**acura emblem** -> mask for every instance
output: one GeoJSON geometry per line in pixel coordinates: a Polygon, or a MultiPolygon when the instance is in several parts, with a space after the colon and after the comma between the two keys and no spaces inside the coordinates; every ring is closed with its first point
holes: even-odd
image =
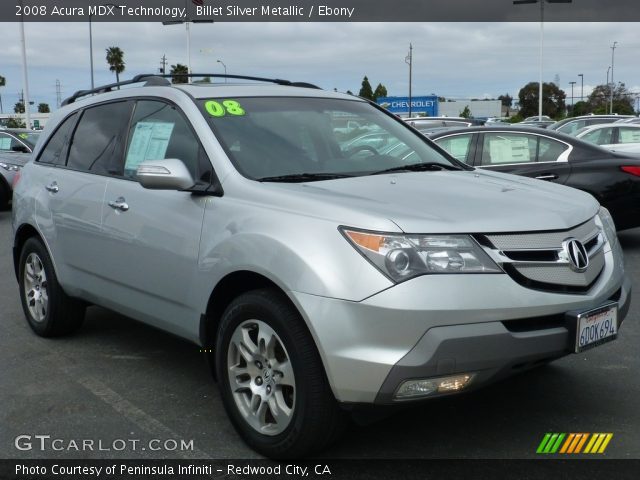
{"type": "Polygon", "coordinates": [[[575,272],[584,272],[588,268],[589,262],[589,258],[585,247],[580,241],[574,238],[570,238],[563,242],[563,248],[567,255],[569,260],[570,266],[575,272]]]}

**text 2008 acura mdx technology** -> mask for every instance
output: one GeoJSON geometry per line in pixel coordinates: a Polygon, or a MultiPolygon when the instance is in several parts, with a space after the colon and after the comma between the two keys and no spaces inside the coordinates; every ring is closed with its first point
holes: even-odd
{"type": "Polygon", "coordinates": [[[41,336],[65,335],[80,327],[87,304],[99,305],[193,341],[208,349],[227,412],[242,438],[257,451],[272,457],[292,457],[321,449],[339,433],[347,409],[363,404],[400,404],[469,390],[522,370],[614,340],[630,305],[630,283],[624,272],[622,253],[610,215],[587,193],[541,181],[480,170],[463,165],[401,121],[366,100],[287,81],[171,85],[163,78],[146,76],[117,91],[79,92],[54,114],[15,187],[13,216],[15,265],[24,312],[32,329],[41,336]],[[348,122],[362,126],[345,132],[348,122]]]}

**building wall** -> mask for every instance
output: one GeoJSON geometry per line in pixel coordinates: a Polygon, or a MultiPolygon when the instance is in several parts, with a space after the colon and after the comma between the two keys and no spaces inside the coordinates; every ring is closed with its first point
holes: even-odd
{"type": "MultiPolygon", "coordinates": [[[[44,126],[50,117],[50,113],[30,113],[31,122],[33,128],[34,124],[34,120],[38,120],[40,127],[44,126]]],[[[9,118],[18,118],[25,122],[26,122],[26,114],[8,113],[4,113],[0,115],[0,125],[4,125],[9,118]]]]}
{"type": "Polygon", "coordinates": [[[438,110],[440,116],[458,117],[467,105],[471,112],[472,117],[502,117],[502,106],[500,100],[481,100],[479,101],[464,101],[442,102],[438,102],[438,110]]]}

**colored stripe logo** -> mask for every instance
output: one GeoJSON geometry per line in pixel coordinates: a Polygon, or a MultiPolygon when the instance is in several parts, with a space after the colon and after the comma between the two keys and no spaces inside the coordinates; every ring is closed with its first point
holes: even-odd
{"type": "Polygon", "coordinates": [[[546,433],[543,438],[536,451],[539,454],[600,454],[604,453],[614,435],[610,433],[546,433]]]}

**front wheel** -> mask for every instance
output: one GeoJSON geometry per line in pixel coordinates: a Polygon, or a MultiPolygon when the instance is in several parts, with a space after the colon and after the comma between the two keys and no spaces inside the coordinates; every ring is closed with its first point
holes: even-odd
{"type": "Polygon", "coordinates": [[[44,245],[39,239],[30,238],[25,243],[22,249],[19,264],[19,280],[21,301],[25,315],[30,326],[36,334],[45,337],[61,336],[72,333],[80,327],[84,319],[85,305],[79,301],[68,296],[64,292],[58,282],[52,262],[44,245]]]}
{"type": "Polygon", "coordinates": [[[312,338],[295,308],[277,291],[266,289],[245,293],[232,302],[223,315],[217,339],[216,357],[217,375],[220,383],[224,405],[234,425],[246,443],[260,453],[272,458],[293,458],[322,449],[337,437],[344,424],[344,416],[331,392],[319,355],[312,338]]]}

